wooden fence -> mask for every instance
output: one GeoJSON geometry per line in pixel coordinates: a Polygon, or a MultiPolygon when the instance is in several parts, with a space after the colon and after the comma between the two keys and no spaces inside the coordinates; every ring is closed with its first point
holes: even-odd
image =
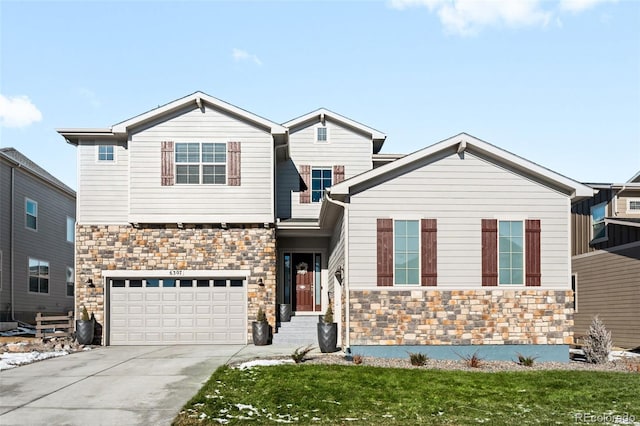
{"type": "Polygon", "coordinates": [[[74,330],[74,314],[70,310],[66,316],[61,315],[55,316],[45,316],[40,313],[37,313],[36,318],[36,337],[70,337],[74,330]]]}

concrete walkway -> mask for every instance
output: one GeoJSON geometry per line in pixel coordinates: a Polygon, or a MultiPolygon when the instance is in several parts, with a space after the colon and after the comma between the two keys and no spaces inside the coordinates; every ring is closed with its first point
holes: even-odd
{"type": "Polygon", "coordinates": [[[191,346],[117,346],[105,347],[39,362],[0,372],[0,425],[169,425],[182,407],[201,387],[214,370],[225,363],[278,355],[290,355],[296,348],[287,346],[219,345],[195,345],[191,346]]]}

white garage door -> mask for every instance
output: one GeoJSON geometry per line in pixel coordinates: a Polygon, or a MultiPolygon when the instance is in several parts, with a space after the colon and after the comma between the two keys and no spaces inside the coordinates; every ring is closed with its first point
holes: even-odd
{"type": "Polygon", "coordinates": [[[155,278],[137,279],[109,279],[110,300],[109,343],[113,345],[191,344],[245,344],[247,340],[247,325],[245,280],[237,278],[168,279],[155,278]]]}

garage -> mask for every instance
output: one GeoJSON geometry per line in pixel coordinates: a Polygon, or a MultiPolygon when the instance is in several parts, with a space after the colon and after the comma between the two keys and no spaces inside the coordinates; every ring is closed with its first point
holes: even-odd
{"type": "Polygon", "coordinates": [[[212,278],[184,277],[178,278],[170,277],[136,277],[128,278],[114,277],[105,279],[109,290],[109,305],[108,344],[115,345],[193,344],[245,344],[247,340],[247,308],[246,277],[220,277],[212,278]]]}

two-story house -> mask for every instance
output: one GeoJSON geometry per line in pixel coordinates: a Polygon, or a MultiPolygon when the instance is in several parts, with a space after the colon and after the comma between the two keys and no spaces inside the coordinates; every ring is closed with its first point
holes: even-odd
{"type": "Polygon", "coordinates": [[[618,184],[588,184],[597,192],[593,197],[572,204],[572,285],[576,294],[575,301],[575,332],[577,336],[585,336],[594,315],[598,315],[611,332],[614,345],[627,348],[640,348],[640,314],[637,309],[640,304],[640,172],[627,182],[618,184]]]}
{"type": "Polygon", "coordinates": [[[276,332],[276,305],[290,303],[296,315],[317,315],[331,305],[336,313],[342,347],[364,354],[405,357],[407,348],[441,351],[433,356],[455,356],[453,351],[483,345],[489,356],[511,359],[516,350],[531,348],[544,359],[568,359],[568,344],[572,342],[572,294],[570,286],[569,213],[571,201],[591,196],[594,190],[464,133],[406,156],[379,154],[386,137],[379,131],[323,108],[279,125],[208,95],[198,92],[105,129],[62,129],[58,132],[78,148],[77,308],[85,304],[104,325],[106,344],[245,343],[251,340],[250,323],[262,307],[276,332]]]}
{"type": "Polygon", "coordinates": [[[0,321],[35,323],[36,313],[51,314],[66,314],[74,309],[74,254],[75,210],[76,195],[74,191],[14,148],[0,148],[0,321]]]}

